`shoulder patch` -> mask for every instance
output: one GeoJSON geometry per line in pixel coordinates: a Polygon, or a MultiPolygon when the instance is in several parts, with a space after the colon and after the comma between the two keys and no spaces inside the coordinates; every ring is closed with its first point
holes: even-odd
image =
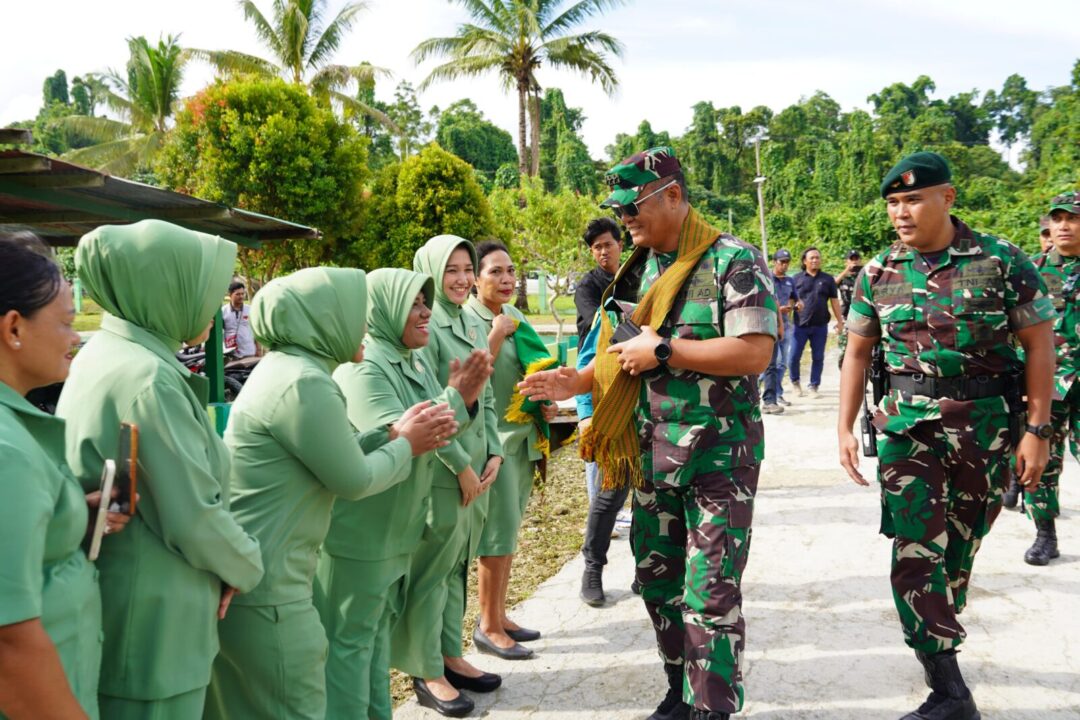
{"type": "Polygon", "coordinates": [[[753,264],[746,262],[738,262],[733,265],[729,277],[729,283],[735,291],[741,294],[747,294],[754,290],[756,283],[753,264]]]}

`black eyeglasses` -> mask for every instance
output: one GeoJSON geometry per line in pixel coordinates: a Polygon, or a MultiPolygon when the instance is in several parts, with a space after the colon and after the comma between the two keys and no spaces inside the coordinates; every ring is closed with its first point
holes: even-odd
{"type": "Polygon", "coordinates": [[[611,208],[617,218],[623,218],[624,216],[635,217],[640,213],[640,206],[646,200],[675,184],[677,180],[673,180],[643,197],[639,197],[633,202],[627,205],[615,206],[611,208]]]}

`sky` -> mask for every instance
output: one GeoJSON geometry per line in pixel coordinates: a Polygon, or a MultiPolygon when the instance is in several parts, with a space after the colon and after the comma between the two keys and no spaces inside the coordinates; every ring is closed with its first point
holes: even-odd
{"type": "MultiPolygon", "coordinates": [[[[909,83],[923,73],[936,81],[936,98],[964,91],[997,89],[1011,73],[1020,73],[1035,90],[1068,83],[1072,66],[1080,56],[1080,21],[1063,10],[1077,0],[891,0],[630,0],[622,7],[582,25],[582,29],[602,29],[625,43],[624,57],[611,60],[621,87],[611,97],[578,75],[541,67],[538,78],[545,87],[562,87],[569,106],[584,108],[583,136],[593,156],[601,159],[617,133],[633,133],[644,118],[657,130],[680,135],[690,123],[692,105],[705,99],[719,107],[768,105],[777,111],[822,89],[847,109],[868,108],[866,97],[897,81],[909,83]]],[[[179,34],[184,47],[238,50],[268,57],[234,0],[98,0],[40,0],[11,3],[4,9],[5,40],[0,46],[0,125],[32,118],[40,107],[42,80],[62,67],[70,79],[83,73],[123,67],[127,58],[125,38],[141,34],[154,41],[162,34],[179,34]]],[[[335,62],[352,65],[365,61],[392,71],[393,77],[377,86],[377,97],[391,101],[395,85],[403,79],[419,86],[434,63],[415,66],[409,53],[425,38],[451,35],[468,16],[453,0],[369,0],[369,6],[339,50],[335,62]]],[[[491,121],[517,136],[517,97],[504,91],[496,75],[430,86],[418,98],[424,110],[469,97],[491,121]]],[[[186,70],[183,95],[193,94],[213,79],[212,70],[196,63],[186,70]]],[[[271,0],[254,0],[269,17],[271,0]]],[[[345,0],[327,0],[335,13],[345,0]]]]}

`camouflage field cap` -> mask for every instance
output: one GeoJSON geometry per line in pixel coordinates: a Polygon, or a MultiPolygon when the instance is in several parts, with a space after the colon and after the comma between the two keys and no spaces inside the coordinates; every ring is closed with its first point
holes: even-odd
{"type": "Polygon", "coordinates": [[[951,169],[945,158],[936,153],[923,151],[908,155],[898,162],[886,175],[880,188],[883,199],[893,192],[905,192],[946,183],[951,180],[951,169]]]}
{"type": "Polygon", "coordinates": [[[1075,214],[1080,214],[1080,195],[1075,192],[1071,191],[1055,196],[1051,201],[1051,205],[1048,212],[1051,213],[1057,210],[1063,210],[1075,214]]]}
{"type": "Polygon", "coordinates": [[[649,183],[681,171],[681,166],[675,155],[675,151],[670,146],[658,146],[635,154],[621,161],[609,170],[604,179],[613,192],[601,203],[600,207],[624,206],[633,203],[639,195],[642,187],[649,183]]]}

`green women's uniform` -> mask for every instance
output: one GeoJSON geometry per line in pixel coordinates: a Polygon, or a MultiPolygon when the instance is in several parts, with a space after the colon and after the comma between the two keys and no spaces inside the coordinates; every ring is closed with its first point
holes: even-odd
{"type": "Polygon", "coordinates": [[[1054,519],[1060,514],[1059,491],[1059,480],[1063,465],[1067,440],[1073,457],[1078,457],[1078,443],[1080,439],[1080,385],[1077,381],[1080,364],[1080,304],[1077,297],[1080,292],[1080,257],[1064,257],[1055,248],[1037,257],[1036,262],[1057,314],[1053,325],[1056,361],[1055,378],[1051,407],[1051,422],[1054,427],[1054,434],[1050,443],[1050,458],[1037,488],[1024,494],[1026,511],[1033,520],[1042,521],[1054,519]]]}
{"type": "Polygon", "coordinates": [[[1016,331],[1054,318],[1054,311],[1037,270],[1025,254],[1009,242],[975,232],[954,218],[954,239],[947,249],[929,258],[898,242],[877,256],[863,269],[846,323],[850,332],[880,340],[892,387],[875,413],[874,424],[882,433],[878,441],[879,471],[882,493],[882,532],[894,540],[891,577],[894,599],[908,645],[918,652],[935,654],[957,647],[967,634],[957,618],[966,603],[968,584],[976,552],[1000,511],[1013,445],[1008,433],[1010,410],[1004,394],[1010,378],[1022,365],[1011,338],[1016,331]]]}
{"type": "MultiPolygon", "coordinates": [[[[669,368],[646,377],[635,416],[643,458],[644,485],[635,489],[631,538],[643,600],[653,623],[660,656],[666,664],[685,667],[684,701],[702,710],[731,713],[741,710],[744,696],[741,665],[745,642],[745,622],[741,609],[741,577],[749,557],[754,500],[765,443],[755,376],[723,377],[669,368]]],[[[776,337],[778,311],[769,270],[758,251],[735,237],[711,231],[716,238],[683,285],[661,332],[670,331],[672,337],[698,341],[757,334],[776,337]]],[[[649,253],[644,270],[640,298],[677,258],[675,253],[649,253]]]]}
{"type": "MultiPolygon", "coordinates": [[[[338,501],[320,559],[316,584],[316,603],[330,642],[326,671],[328,720],[351,718],[389,719],[392,707],[389,682],[391,631],[404,606],[411,559],[426,532],[432,477],[438,460],[432,452],[402,462],[407,478],[389,490],[358,501],[338,501]]],[[[426,354],[405,348],[401,339],[412,303],[422,289],[430,305],[434,291],[429,277],[401,269],[380,269],[369,274],[369,331],[365,341],[365,357],[361,364],[343,364],[333,375],[346,399],[350,421],[361,431],[376,432],[397,421],[408,408],[426,399],[451,405],[461,430],[469,426],[468,414],[456,389],[442,389],[426,354]]]]}
{"type": "Polygon", "coordinates": [[[232,511],[243,527],[259,540],[266,573],[254,591],[237,596],[221,627],[221,653],[216,660],[206,718],[322,719],[326,716],[325,665],[328,642],[312,599],[319,549],[327,534],[336,497],[354,500],[384,491],[407,477],[411,448],[404,438],[389,443],[385,427],[361,437],[350,427],[343,395],[330,376],[335,367],[354,358],[366,326],[367,290],[363,270],[312,267],[270,282],[254,297],[251,325],[260,345],[270,350],[255,369],[233,407],[224,440],[233,454],[232,511]]]}
{"type": "MultiPolygon", "coordinates": [[[[482,394],[480,411],[470,427],[437,453],[439,462],[435,464],[426,533],[411,562],[409,590],[402,617],[395,628],[392,657],[394,666],[413,676],[430,679],[443,675],[443,656],[462,657],[462,639],[469,561],[475,554],[488,512],[488,500],[499,482],[465,508],[457,475],[469,466],[479,477],[489,457],[502,454],[490,381],[482,394]]],[[[445,269],[453,252],[459,247],[467,249],[474,268],[478,265],[473,245],[460,237],[445,235],[430,239],[414,256],[414,270],[433,277],[435,298],[432,313],[429,345],[424,349],[441,387],[447,383],[452,360],[464,361],[472,351],[488,349],[487,332],[481,321],[448,298],[442,288],[445,269]]]]}
{"type": "Polygon", "coordinates": [[[174,357],[183,339],[199,337],[213,317],[232,272],[237,246],[222,239],[149,219],[129,226],[103,226],[83,237],[76,252],[76,267],[89,296],[106,310],[100,329],[75,358],[56,413],[67,420],[67,459],[85,491],[98,490],[103,460],[115,456],[121,421],[139,425],[138,508],[124,532],[104,538],[99,561],[105,639],[99,688],[102,718],[200,718],[213,660],[218,651],[217,610],[224,584],[249,593],[263,576],[258,542],[246,533],[228,510],[229,455],[206,414],[208,381],[191,373],[174,357]]]}
{"type": "Polygon", "coordinates": [[[90,719],[98,718],[98,681],[102,650],[101,604],[96,571],[80,547],[89,521],[84,492],[69,471],[65,458],[64,422],[37,409],[6,384],[0,383],[0,475],[5,497],[0,504],[0,627],[39,618],[58,654],[72,692],[90,719]]]}
{"type": "MultiPolygon", "coordinates": [[[[519,531],[534,483],[536,465],[543,457],[539,444],[540,435],[535,422],[521,423],[507,420],[506,415],[516,386],[525,376],[512,336],[503,342],[495,362],[491,383],[498,426],[497,431],[503,459],[498,478],[489,491],[488,513],[476,552],[479,556],[492,557],[511,555],[516,551],[519,531]]],[[[476,297],[471,297],[466,306],[467,312],[480,319],[485,337],[490,331],[496,315],[476,297]]],[[[519,322],[528,322],[513,305],[503,304],[502,313],[519,322]]]]}

